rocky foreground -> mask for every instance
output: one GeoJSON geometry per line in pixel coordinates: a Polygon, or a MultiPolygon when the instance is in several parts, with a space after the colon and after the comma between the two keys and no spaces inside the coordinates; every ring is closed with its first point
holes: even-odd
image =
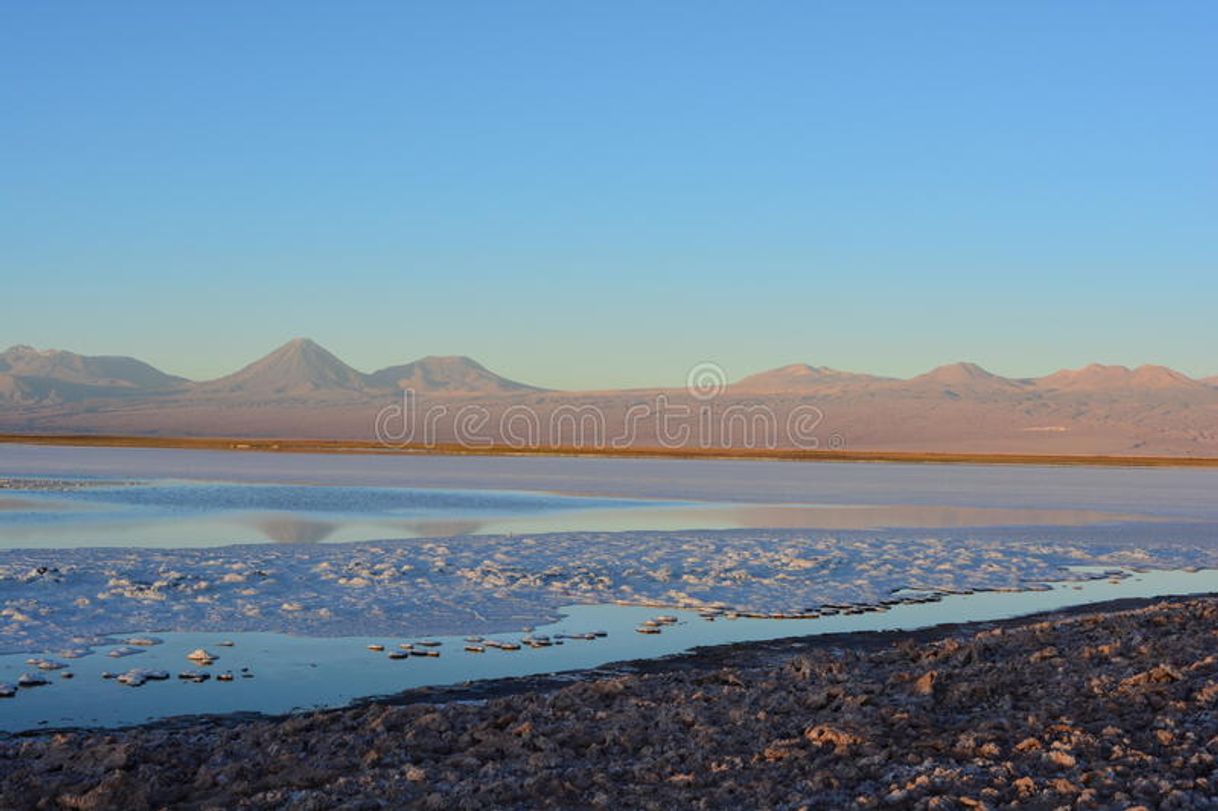
{"type": "Polygon", "coordinates": [[[271,720],[213,720],[116,732],[84,732],[0,740],[0,808],[196,808],[684,808],[1218,808],[1218,600],[1206,598],[1031,623],[941,632],[937,639],[811,647],[790,655],[744,645],[710,657],[690,657],[658,672],[599,678],[472,703],[378,704],[271,720]]]}

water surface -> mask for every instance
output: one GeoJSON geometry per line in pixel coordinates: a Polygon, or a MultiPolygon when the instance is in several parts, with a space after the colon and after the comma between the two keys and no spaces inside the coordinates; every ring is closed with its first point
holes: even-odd
{"type": "MultiPolygon", "coordinates": [[[[416,687],[459,684],[468,681],[593,668],[613,662],[679,653],[700,646],[817,634],[923,628],[945,623],[993,620],[1113,599],[1218,591],[1218,569],[1197,572],[1159,571],[1140,572],[1114,583],[1107,579],[1054,584],[1046,591],[988,592],[944,597],[941,602],[898,606],[885,613],[828,616],[804,620],[721,619],[705,622],[696,612],[616,605],[577,605],[563,608],[563,619],[532,632],[551,636],[603,630],[609,635],[594,641],[566,640],[560,647],[467,653],[463,636],[427,637],[441,642],[439,658],[388,659],[386,654],[401,642],[418,642],[417,638],[371,637],[316,638],[270,633],[157,633],[151,628],[131,635],[159,637],[163,643],[119,660],[107,656],[124,635],[82,659],[64,659],[75,678],[64,681],[58,671],[45,674],[52,684],[20,690],[15,698],[0,700],[0,728],[8,731],[61,726],[119,726],[183,714],[247,711],[281,713],[311,708],[342,706],[359,697],[388,694],[416,687]],[[189,683],[175,678],[179,672],[195,668],[184,656],[200,646],[221,657],[207,670],[239,674],[233,682],[189,683]],[[134,667],[168,670],[173,678],[135,688],[102,678],[103,671],[122,672],[134,667]],[[634,630],[643,621],[661,614],[676,616],[680,622],[657,635],[641,635],[634,630]],[[368,651],[368,644],[384,644],[385,652],[368,651]],[[254,678],[240,678],[241,668],[248,668],[254,678]],[[233,641],[234,647],[220,647],[220,641],[233,641]]],[[[22,672],[38,672],[25,662],[30,654],[0,655],[0,681],[14,683],[22,672]]],[[[518,642],[525,634],[494,633],[487,638],[518,642]]]]}
{"type": "Polygon", "coordinates": [[[1218,521],[1218,471],[1184,469],[1036,468],[699,460],[459,457],[288,454],[157,449],[82,448],[0,445],[0,548],[110,546],[155,547],[213,546],[254,542],[315,543],[463,535],[591,531],[793,528],[852,530],[908,527],[1079,526],[1155,521],[1218,521]]]}

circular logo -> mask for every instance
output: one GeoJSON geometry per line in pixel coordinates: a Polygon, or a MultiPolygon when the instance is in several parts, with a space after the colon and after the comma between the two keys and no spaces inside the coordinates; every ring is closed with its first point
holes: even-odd
{"type": "Polygon", "coordinates": [[[701,362],[692,367],[687,376],[686,386],[688,393],[696,399],[704,401],[713,399],[721,395],[726,390],[727,384],[726,374],[721,367],[712,362],[701,362]]]}

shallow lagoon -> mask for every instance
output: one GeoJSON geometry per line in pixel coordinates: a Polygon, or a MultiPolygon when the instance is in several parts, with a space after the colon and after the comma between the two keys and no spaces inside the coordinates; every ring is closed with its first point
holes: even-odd
{"type": "Polygon", "coordinates": [[[255,543],[319,543],[481,534],[789,527],[852,530],[894,527],[1070,526],[1149,520],[1218,521],[1218,470],[1066,468],[571,458],[531,458],[336,455],[0,445],[0,548],[53,548],[111,546],[176,548],[255,543]]]}
{"type": "Polygon", "coordinates": [[[1102,523],[1161,520],[1154,516],[1081,509],[988,508],[921,505],[755,504],[582,497],[542,492],[258,484],[201,483],[166,480],[89,484],[89,479],[23,479],[8,489],[14,496],[0,506],[0,549],[94,547],[177,548],[259,543],[337,543],[388,539],[558,532],[765,528],[871,529],[889,527],[946,527],[1032,525],[1075,526],[1102,523]],[[44,489],[53,484],[65,489],[50,494],[44,489]]]}
{"type": "Polygon", "coordinates": [[[210,482],[182,480],[99,480],[78,477],[15,478],[8,479],[9,507],[0,509],[0,548],[63,548],[105,546],[156,548],[201,547],[263,542],[286,543],[352,542],[397,537],[429,537],[500,531],[507,527],[558,527],[606,520],[610,516],[673,506],[666,502],[570,496],[552,493],[492,490],[210,482]]]}
{"type": "Polygon", "coordinates": [[[1218,520],[1218,468],[1109,468],[1076,466],[899,464],[895,463],[811,463],[768,461],[638,459],[625,458],[313,454],[88,447],[84,448],[0,444],[0,476],[87,477],[464,490],[511,490],[606,498],[769,504],[876,505],[894,504],[1025,509],[1079,509],[1218,520]]]}

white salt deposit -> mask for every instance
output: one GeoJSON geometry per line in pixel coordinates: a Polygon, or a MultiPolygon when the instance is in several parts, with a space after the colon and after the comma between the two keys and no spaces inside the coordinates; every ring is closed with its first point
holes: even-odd
{"type": "MultiPolygon", "coordinates": [[[[102,636],[142,629],[161,631],[276,631],[315,636],[461,634],[511,630],[556,619],[558,606],[575,603],[617,603],[790,616],[828,604],[877,603],[902,589],[928,593],[1030,588],[1042,581],[1084,577],[1064,567],[1082,565],[1167,568],[1218,565],[1218,552],[1207,542],[1142,545],[1107,540],[1107,536],[1012,532],[1005,536],[940,533],[932,537],[907,532],[833,533],[791,530],[565,533],[527,537],[487,536],[324,545],[238,546],[204,549],[73,549],[0,551],[0,652],[72,650],[106,641],[102,636]],[[54,577],[28,577],[40,569],[54,577]]],[[[140,653],[153,638],[137,637],[108,651],[115,658],[140,653]]]]}

